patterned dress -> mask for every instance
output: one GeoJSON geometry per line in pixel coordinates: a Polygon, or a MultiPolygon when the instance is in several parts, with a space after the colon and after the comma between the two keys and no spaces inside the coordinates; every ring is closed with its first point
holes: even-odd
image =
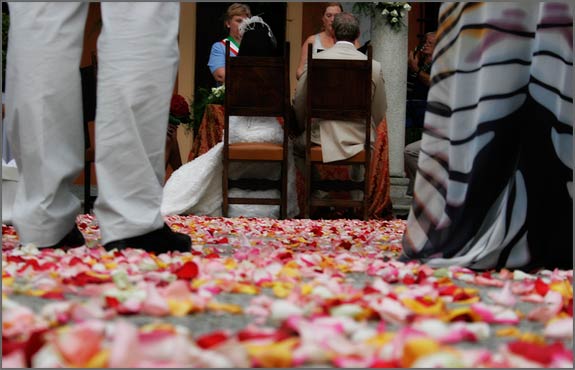
{"type": "Polygon", "coordinates": [[[573,4],[544,2],[493,3],[444,3],[440,10],[437,40],[433,58],[432,77],[412,206],[403,243],[403,260],[417,259],[434,267],[456,265],[477,269],[518,268],[528,270],[541,267],[573,269],[573,4]]]}

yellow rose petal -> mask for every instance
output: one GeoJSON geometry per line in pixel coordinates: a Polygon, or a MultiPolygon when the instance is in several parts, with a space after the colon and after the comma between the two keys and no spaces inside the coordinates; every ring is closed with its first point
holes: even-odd
{"type": "Polygon", "coordinates": [[[256,362],[259,367],[266,368],[280,368],[291,367],[293,362],[292,355],[294,347],[298,344],[299,339],[295,338],[289,338],[279,342],[261,345],[249,344],[246,345],[246,349],[249,357],[256,362]]]}
{"type": "Polygon", "coordinates": [[[242,307],[238,305],[225,303],[215,302],[210,302],[207,304],[207,308],[211,310],[218,311],[222,311],[234,314],[237,314],[242,313],[242,307]]]}
{"type": "Polygon", "coordinates": [[[184,301],[180,300],[168,299],[167,302],[169,309],[170,313],[175,316],[181,317],[185,316],[192,310],[193,306],[193,302],[192,302],[188,300],[184,301]]]}
{"type": "Polygon", "coordinates": [[[442,300],[438,299],[430,305],[427,305],[419,301],[414,299],[407,298],[402,300],[402,303],[408,308],[414,312],[420,315],[432,315],[437,316],[443,313],[445,309],[444,304],[442,300]]]}
{"type": "Polygon", "coordinates": [[[274,283],[273,289],[273,293],[279,298],[285,298],[288,296],[292,289],[292,284],[286,283],[276,282],[278,283],[274,283]]]}
{"type": "Polygon", "coordinates": [[[259,291],[258,287],[254,286],[255,285],[240,283],[238,283],[233,287],[232,292],[237,293],[254,295],[258,293],[259,291]]]}
{"type": "Polygon", "coordinates": [[[440,346],[438,342],[432,339],[428,338],[416,338],[408,341],[405,344],[403,352],[403,357],[401,363],[403,367],[410,367],[418,358],[438,352],[440,346]]]}
{"type": "Polygon", "coordinates": [[[101,350],[92,357],[85,365],[86,368],[102,368],[107,367],[109,358],[109,354],[110,355],[108,350],[101,350]]]}
{"type": "Polygon", "coordinates": [[[517,337],[521,335],[521,331],[516,327],[506,327],[500,329],[496,331],[495,335],[499,337],[517,337]]]}

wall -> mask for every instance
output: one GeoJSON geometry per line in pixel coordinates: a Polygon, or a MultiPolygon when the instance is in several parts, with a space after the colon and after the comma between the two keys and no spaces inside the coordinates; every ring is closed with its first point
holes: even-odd
{"type": "MultiPolygon", "coordinates": [[[[179,45],[180,43],[180,63],[178,73],[177,93],[186,98],[189,102],[193,101],[194,87],[195,44],[196,42],[196,19],[195,17],[196,3],[181,3],[179,45]]],[[[179,127],[177,133],[178,142],[182,163],[186,163],[190,151],[193,143],[193,134],[184,127],[179,127]]]]}

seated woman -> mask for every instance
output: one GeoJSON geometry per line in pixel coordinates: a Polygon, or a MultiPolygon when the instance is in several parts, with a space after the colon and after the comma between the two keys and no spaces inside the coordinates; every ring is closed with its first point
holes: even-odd
{"type": "MultiPolygon", "coordinates": [[[[220,216],[222,204],[222,173],[223,143],[219,142],[208,151],[174,172],[165,184],[161,210],[162,214],[187,214],[220,216]]],[[[283,139],[283,129],[275,117],[242,117],[230,116],[230,143],[247,142],[262,142],[281,143],[283,139]]],[[[272,56],[277,54],[278,50],[275,38],[270,28],[260,17],[254,16],[243,21],[239,29],[242,36],[242,44],[239,56],[272,56]]],[[[230,180],[244,177],[278,179],[280,175],[279,165],[272,163],[237,163],[231,162],[229,170],[230,180]]],[[[279,206],[267,205],[252,205],[230,204],[228,213],[229,217],[264,217],[279,218],[279,206]]],[[[290,145],[288,172],[288,217],[294,217],[299,213],[295,185],[295,169],[291,144],[290,145]]],[[[279,190],[249,191],[232,188],[228,191],[230,197],[279,197],[279,190]]]]}
{"type": "Polygon", "coordinates": [[[228,29],[229,35],[222,40],[215,42],[212,46],[208,62],[208,66],[214,78],[219,85],[224,83],[225,79],[225,42],[229,40],[231,49],[231,56],[235,57],[238,53],[242,37],[241,33],[239,31],[239,27],[243,20],[251,16],[251,12],[249,6],[245,4],[234,3],[227,8],[225,16],[224,26],[228,29]]]}

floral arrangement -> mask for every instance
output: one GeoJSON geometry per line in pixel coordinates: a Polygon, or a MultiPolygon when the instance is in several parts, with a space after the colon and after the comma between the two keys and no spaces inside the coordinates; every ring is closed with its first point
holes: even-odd
{"type": "Polygon", "coordinates": [[[406,2],[356,2],[353,7],[353,11],[362,14],[373,16],[380,14],[384,17],[390,27],[396,32],[400,31],[401,27],[405,25],[404,18],[409,10],[411,10],[411,6],[406,2]]]}
{"type": "Polygon", "coordinates": [[[200,87],[197,92],[194,101],[192,105],[193,117],[193,122],[194,130],[198,129],[201,122],[207,105],[212,104],[224,104],[225,89],[224,84],[220,86],[211,88],[211,89],[200,87]]]}
{"type": "Polygon", "coordinates": [[[178,94],[174,94],[171,99],[169,117],[169,123],[175,125],[179,125],[183,123],[191,123],[192,119],[188,103],[184,97],[178,94]]]}

